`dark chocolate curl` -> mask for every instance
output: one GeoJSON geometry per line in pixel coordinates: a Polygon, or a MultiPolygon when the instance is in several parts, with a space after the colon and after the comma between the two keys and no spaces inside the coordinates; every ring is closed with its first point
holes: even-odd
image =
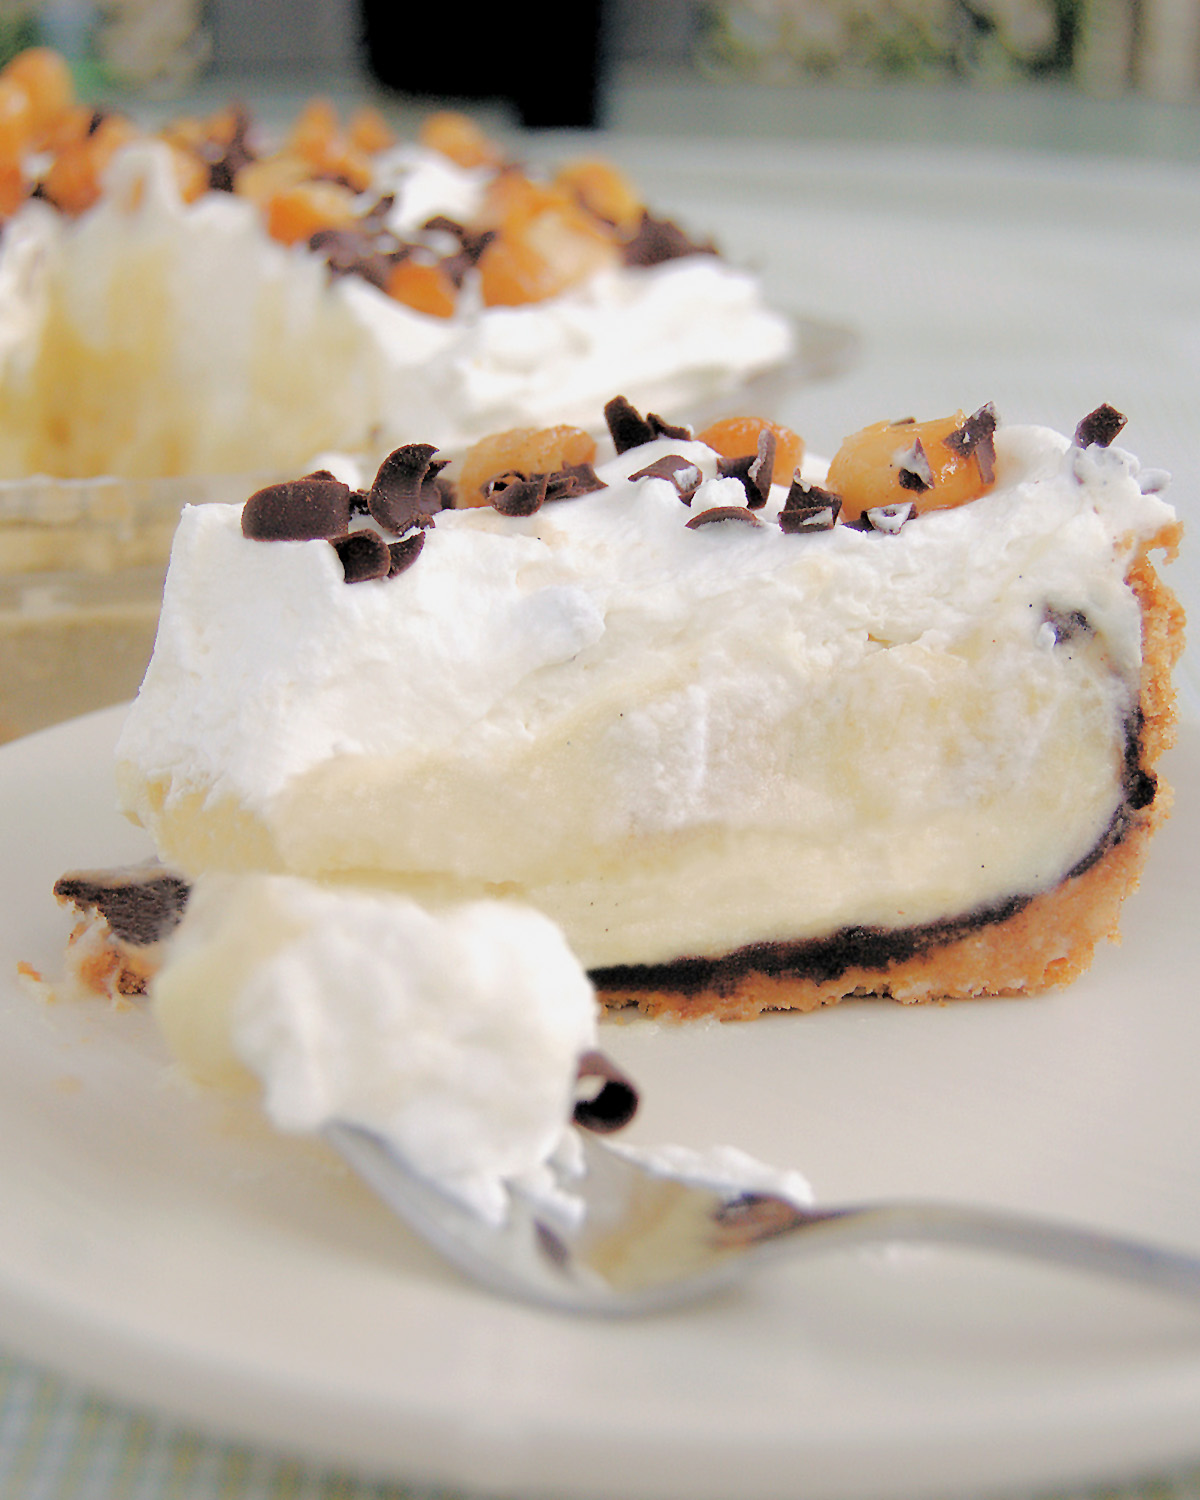
{"type": "Polygon", "coordinates": [[[430,444],[412,443],[397,449],[383,461],[368,494],[367,500],[369,512],[381,527],[399,535],[414,527],[432,526],[434,513],[443,508],[443,496],[437,477],[449,461],[434,459],[437,449],[430,444]]]}
{"type": "Polygon", "coordinates": [[[1044,614],[1044,620],[1051,628],[1054,634],[1055,644],[1062,644],[1070,641],[1081,634],[1092,634],[1094,629],[1086,613],[1080,609],[1060,610],[1047,604],[1044,614]]]}
{"type": "Polygon", "coordinates": [[[330,539],[331,544],[337,553],[342,564],[345,580],[349,584],[386,577],[390,570],[391,559],[386,541],[373,530],[361,530],[330,539]]]}
{"type": "Polygon", "coordinates": [[[899,467],[897,478],[901,488],[911,492],[921,493],[934,487],[933,472],[921,441],[917,437],[908,453],[904,455],[899,467]]]}
{"type": "Polygon", "coordinates": [[[496,237],[496,230],[487,230],[480,232],[473,232],[457,221],[439,213],[426,221],[422,227],[427,231],[440,232],[452,235],[459,243],[464,259],[471,265],[477,264],[484,250],[496,237]]]}
{"type": "Polygon", "coordinates": [[[694,437],[693,429],[687,424],[673,424],[668,422],[657,413],[651,412],[647,414],[646,421],[657,436],[665,437],[678,441],[691,441],[694,437]]]}
{"type": "Polygon", "coordinates": [[[53,886],[55,897],[82,909],[95,909],[106,919],[112,932],[121,940],[140,946],[148,946],[166,937],[181,921],[190,893],[190,886],[183,877],[152,860],[141,864],[102,870],[67,872],[53,886]]]}
{"type": "Polygon", "coordinates": [[[633,267],[650,267],[674,259],[696,254],[717,254],[716,248],[711,241],[702,243],[693,240],[673,221],[654,218],[644,210],[637,229],[624,246],[623,255],[626,265],[633,267]]]}
{"type": "Polygon", "coordinates": [[[995,447],[994,438],[997,422],[995,409],[993,403],[986,403],[964,421],[963,425],[943,439],[944,446],[964,458],[974,455],[984,484],[991,484],[995,477],[995,447]]]}
{"type": "Polygon", "coordinates": [[[666,479],[672,483],[684,504],[689,505],[703,478],[701,471],[694,462],[678,454],[666,454],[630,476],[631,481],[653,478],[666,479]]]}
{"type": "Polygon", "coordinates": [[[617,453],[620,454],[653,440],[656,435],[652,426],[644,419],[624,396],[616,396],[605,405],[604,412],[607,425],[617,453]]]}
{"type": "Polygon", "coordinates": [[[568,464],[546,476],[547,480],[545,498],[546,502],[571,499],[606,488],[606,482],[601,480],[590,463],[582,462],[578,464],[568,464]]]}
{"type": "Polygon", "coordinates": [[[597,1050],[589,1050],[580,1057],[577,1077],[580,1082],[599,1079],[601,1084],[600,1090],[591,1096],[578,1099],[574,1107],[574,1123],[597,1133],[612,1133],[624,1127],[633,1117],[639,1105],[638,1091],[630,1079],[603,1053],[597,1050]]]}
{"type": "Polygon", "coordinates": [[[418,529],[403,538],[388,545],[389,561],[388,576],[393,577],[403,572],[413,565],[425,544],[426,531],[418,529]]]}
{"type": "Polygon", "coordinates": [[[519,517],[532,515],[539,510],[546,497],[548,476],[544,473],[527,475],[515,471],[494,477],[486,484],[484,492],[493,508],[506,516],[519,517]]]}
{"type": "Polygon", "coordinates": [[[319,474],[268,486],[251,495],[243,506],[241,522],[243,535],[250,539],[269,541],[326,539],[344,533],[348,527],[351,509],[351,493],[349,487],[333,478],[319,474]]]}
{"type": "Polygon", "coordinates": [[[320,229],[309,238],[309,248],[325,260],[333,277],[337,278],[352,274],[356,275],[385,291],[395,264],[408,257],[412,247],[403,244],[393,236],[365,232],[360,228],[320,229]]]}
{"type": "Polygon", "coordinates": [[[911,518],[914,512],[913,502],[909,501],[881,506],[869,509],[865,513],[865,519],[873,530],[889,534],[897,534],[911,518]]]}
{"type": "Polygon", "coordinates": [[[237,174],[256,157],[248,141],[251,121],[248,111],[243,105],[236,105],[234,109],[233,127],[227,141],[208,140],[202,143],[198,153],[208,169],[209,187],[214,191],[234,192],[237,174]]]}
{"type": "Polygon", "coordinates": [[[704,525],[727,521],[735,521],[756,527],[762,524],[748,507],[721,506],[708,509],[693,516],[685,523],[689,529],[696,529],[704,525]]]}
{"type": "Polygon", "coordinates": [[[1109,404],[1105,403],[1095,409],[1082,419],[1078,425],[1075,434],[1075,442],[1081,449],[1094,445],[1106,448],[1114,441],[1126,424],[1126,417],[1109,404]]]}
{"type": "Polygon", "coordinates": [[[739,479],[746,493],[746,504],[751,509],[760,509],[765,505],[769,497],[773,473],[777,440],[773,432],[765,426],[759,433],[756,454],[731,458],[719,457],[718,462],[718,473],[723,477],[731,477],[739,479]]]}
{"type": "Polygon", "coordinates": [[[793,480],[778,520],[780,527],[785,533],[798,534],[832,529],[836,522],[842,506],[841,496],[815,485],[805,485],[798,475],[793,480]]]}

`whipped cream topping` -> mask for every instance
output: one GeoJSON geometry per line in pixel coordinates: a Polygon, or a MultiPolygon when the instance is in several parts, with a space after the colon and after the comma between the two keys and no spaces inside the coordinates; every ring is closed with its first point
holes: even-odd
{"type": "Polygon", "coordinates": [[[255,876],[203,878],[197,885],[151,990],[156,1017],[177,1059],[200,1083],[229,1086],[258,1080],[266,1115],[283,1132],[310,1133],[335,1120],[360,1125],[385,1137],[416,1171],[440,1183],[492,1219],[503,1213],[505,1181],[533,1178],[560,1149],[571,1118],[578,1061],[596,1042],[596,1004],[591,986],[557,929],[543,915],[513,902],[485,901],[432,910],[396,894],[325,888],[292,877],[255,876]]]}
{"type": "MultiPolygon", "coordinates": [[[[211,192],[184,204],[164,145],[146,140],[125,148],[111,163],[100,202],[73,221],[32,200],[7,224],[0,245],[0,476],[32,473],[157,475],[224,472],[271,473],[300,469],[321,449],[342,449],[379,457],[398,444],[416,439],[455,449],[508,425],[547,425],[593,415],[617,383],[667,408],[704,398],[786,358],[792,340],[787,320],[765,308],[754,278],[710,255],[689,256],[653,268],[612,270],[558,298],[517,308],[484,308],[467,287],[454,316],[443,319],[416,312],[355,275],[332,279],[324,261],[303,245],[286,247],[267,237],[258,208],[233,194],[211,192]]],[[[430,213],[459,214],[477,202],[481,179],[428,151],[389,152],[363,204],[394,188],[393,220],[406,229],[430,213]]]]}
{"type": "Polygon", "coordinates": [[[1125,750],[1140,691],[1140,607],[1125,578],[1134,556],[1174,521],[1158,493],[1143,493],[1137,460],[1120,449],[1080,449],[1045,428],[1000,428],[997,487],[974,503],[914,518],[893,535],[850,528],[788,536],[775,522],[785,491],[776,488],[756,527],[724,522],[688,529],[689,515],[746,500],[739,480],[717,478],[716,455],[703,445],[663,437],[598,466],[608,488],[513,519],[488,508],[439,514],[416,564],[401,576],[348,586],[327,542],[248,542],[236,506],[187,510],[176,537],[155,655],[117,747],[122,804],[149,827],[166,859],[193,873],[215,865],[382,881],[446,899],[506,892],[550,914],[587,968],[717,954],[754,942],[792,941],[854,925],[902,927],[959,915],[1051,887],[1099,844],[1125,799],[1125,750]],[[688,510],[669,479],[627,477],[676,451],[705,476],[688,510]]]}
{"type": "MultiPolygon", "coordinates": [[[[151,987],[154,1014],[179,1066],[204,1087],[256,1088],[268,1119],[285,1134],[312,1134],[333,1122],[355,1124],[384,1138],[409,1167],[493,1222],[503,1221],[510,1191],[534,1202],[547,1222],[571,1230],[584,1210],[576,1188],[588,1168],[571,1124],[580,1061],[596,1055],[597,1009],[593,989],[559,932],[544,916],[514,902],[492,900],[434,909],[390,893],[323,886],[293,877],[209,875],[198,882],[151,987]]],[[[774,1168],[731,1146],[636,1145],[619,1142],[611,1148],[651,1172],[726,1192],[773,1193],[801,1206],[813,1202],[812,1188],[799,1171],[774,1168]]]]}

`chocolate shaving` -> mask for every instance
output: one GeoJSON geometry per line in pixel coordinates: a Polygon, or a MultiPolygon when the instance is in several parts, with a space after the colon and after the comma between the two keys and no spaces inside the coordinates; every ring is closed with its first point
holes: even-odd
{"type": "Polygon", "coordinates": [[[484,493],[490,504],[502,514],[512,517],[531,516],[539,510],[546,497],[548,476],[544,473],[529,475],[514,471],[492,477],[484,487],[484,493]]]}
{"type": "Polygon", "coordinates": [[[383,227],[395,204],[395,193],[387,193],[379,196],[371,206],[360,216],[359,223],[363,228],[370,229],[383,227]]]}
{"type": "Polygon", "coordinates": [[[994,405],[990,402],[985,404],[965,420],[961,426],[943,439],[943,445],[963,458],[974,456],[984,483],[990,485],[995,477],[995,450],[994,437],[997,421],[994,405]]]}
{"type": "Polygon", "coordinates": [[[921,493],[934,487],[933,472],[920,439],[917,438],[908,452],[900,459],[897,477],[900,487],[911,492],[921,493]]]}
{"type": "Polygon", "coordinates": [[[756,453],[732,458],[718,457],[718,473],[723,477],[737,478],[742,484],[747,498],[747,506],[751,509],[760,509],[765,505],[769,497],[773,474],[777,440],[775,434],[765,426],[759,433],[756,453]]]}
{"type": "Polygon", "coordinates": [[[394,577],[406,570],[416,561],[425,543],[426,531],[417,529],[400,540],[388,543],[389,564],[387,577],[394,577]]]}
{"type": "Polygon", "coordinates": [[[1141,493],[1147,495],[1160,493],[1169,487],[1171,480],[1171,475],[1169,471],[1159,468],[1142,469],[1137,476],[1138,485],[1141,493]]]}
{"type": "Polygon", "coordinates": [[[251,123],[249,112],[242,104],[234,107],[233,127],[228,139],[224,142],[213,140],[202,143],[200,155],[208,169],[209,187],[213,191],[234,192],[237,177],[241,170],[256,158],[256,153],[251,149],[248,139],[251,123]]]}
{"type": "Polygon", "coordinates": [[[678,454],[666,454],[630,476],[631,481],[654,478],[667,480],[673,484],[682,502],[688,506],[704,478],[701,471],[694,462],[678,454]]]}
{"type": "Polygon", "coordinates": [[[351,584],[388,576],[391,562],[388,545],[380,535],[373,530],[363,529],[330,539],[330,543],[338,555],[343,567],[345,582],[351,584]]]}
{"type": "Polygon", "coordinates": [[[582,462],[577,464],[568,464],[546,476],[545,502],[571,499],[606,488],[607,484],[598,476],[590,463],[582,462]]]}
{"type": "Polygon", "coordinates": [[[910,501],[870,508],[864,514],[872,530],[888,534],[897,534],[911,518],[914,510],[913,503],[910,501]]]}
{"type": "Polygon", "coordinates": [[[636,1086],[605,1054],[597,1050],[589,1050],[580,1057],[578,1068],[577,1081],[601,1080],[601,1087],[593,1096],[576,1099],[573,1115],[575,1123],[596,1133],[612,1133],[624,1127],[632,1119],[638,1108],[639,1098],[636,1086]]]}
{"type": "Polygon", "coordinates": [[[842,504],[841,496],[815,485],[806,485],[797,475],[793,481],[778,519],[779,526],[785,533],[796,534],[829,530],[835,526],[842,504]]]}
{"type": "Polygon", "coordinates": [[[482,486],[482,492],[490,504],[502,514],[517,517],[535,514],[544,503],[568,500],[608,487],[599,477],[591,464],[568,464],[552,472],[535,473],[513,470],[494,476],[482,486]]]}
{"type": "Polygon", "coordinates": [[[694,437],[693,429],[687,424],[672,424],[657,413],[649,412],[646,419],[656,436],[666,437],[678,441],[691,441],[694,437]]]}
{"type": "Polygon", "coordinates": [[[394,450],[381,464],[367,496],[368,511],[381,527],[398,535],[416,527],[433,526],[433,515],[444,507],[444,496],[437,477],[449,461],[434,459],[437,449],[430,444],[413,443],[394,450]]]}
{"type": "Polygon", "coordinates": [[[413,247],[388,235],[366,232],[361,227],[318,230],[308,241],[310,250],[324,258],[332,275],[336,278],[353,274],[386,292],[392,270],[396,264],[412,255],[413,247]]]}
{"type": "Polygon", "coordinates": [[[1080,421],[1075,431],[1075,442],[1081,449],[1094,445],[1107,448],[1119,434],[1126,424],[1126,417],[1109,404],[1105,403],[1096,408],[1080,421]]]}
{"type": "Polygon", "coordinates": [[[105,870],[67,872],[55,884],[52,891],[60,901],[100,912],[117,938],[137,946],[149,946],[165,938],[181,921],[190,893],[190,886],[185,879],[152,860],[141,864],[105,870]]]}
{"type": "Polygon", "coordinates": [[[476,232],[470,230],[460,223],[444,215],[436,215],[424,223],[423,229],[427,231],[448,233],[458,241],[462,254],[470,265],[477,264],[487,246],[497,237],[495,229],[476,232]]]}
{"type": "Polygon", "coordinates": [[[604,407],[605,420],[617,453],[621,454],[653,440],[656,434],[652,425],[644,419],[626,398],[622,395],[611,399],[604,407]]]}
{"type": "Polygon", "coordinates": [[[242,532],[247,538],[266,541],[326,539],[346,533],[351,511],[351,494],[348,486],[323,472],[265,487],[249,497],[242,508],[242,532]]]}
{"type": "Polygon", "coordinates": [[[644,210],[638,227],[622,249],[625,265],[632,267],[651,267],[675,259],[697,254],[718,254],[712,241],[702,243],[695,241],[673,221],[655,218],[644,210]]]}
{"type": "Polygon", "coordinates": [[[694,435],[690,425],[670,423],[659,414],[651,412],[644,418],[624,395],[620,395],[609,401],[604,408],[605,419],[617,453],[620,454],[660,437],[667,437],[677,441],[691,441],[694,435]]]}
{"type": "Polygon", "coordinates": [[[1077,609],[1065,611],[1047,605],[1043,621],[1051,627],[1056,644],[1062,644],[1070,641],[1078,635],[1093,633],[1093,627],[1086,613],[1077,609]]]}
{"type": "Polygon", "coordinates": [[[689,529],[695,529],[703,525],[725,521],[736,521],[756,527],[762,524],[752,510],[747,507],[722,506],[710,508],[693,516],[685,523],[689,529]]]}

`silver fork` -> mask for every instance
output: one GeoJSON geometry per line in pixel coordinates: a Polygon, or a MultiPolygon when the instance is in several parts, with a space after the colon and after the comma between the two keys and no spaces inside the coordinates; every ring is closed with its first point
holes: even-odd
{"type": "Polygon", "coordinates": [[[561,1180],[562,1189],[578,1197],[582,1211],[572,1228],[549,1220],[543,1202],[512,1188],[504,1221],[495,1225],[411,1170],[379,1135],[339,1121],[325,1127],[326,1140],[395,1213],[461,1271],[495,1292],[537,1305],[575,1313],[629,1315],[653,1312],[713,1294],[769,1259],[881,1242],[937,1242],[1027,1258],[1111,1277],[1159,1291],[1200,1299],[1200,1257],[1031,1216],[940,1202],[884,1202],[844,1207],[806,1208],[770,1194],[719,1191],[651,1170],[579,1129],[584,1171],[561,1180]]]}

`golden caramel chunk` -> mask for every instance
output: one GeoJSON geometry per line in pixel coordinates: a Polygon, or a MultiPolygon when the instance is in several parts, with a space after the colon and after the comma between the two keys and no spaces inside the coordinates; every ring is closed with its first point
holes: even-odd
{"type": "Polygon", "coordinates": [[[446,156],[464,168],[498,166],[504,158],[500,149],[470,117],[458,111],[437,111],[426,118],[419,129],[418,138],[421,144],[446,156]]]}
{"type": "Polygon", "coordinates": [[[289,154],[297,156],[307,163],[312,175],[339,180],[360,193],[370,184],[371,170],[366,155],[343,135],[336,109],[327,99],[318,98],[309,102],[297,117],[287,138],[286,149],[289,154]]]}
{"type": "Polygon", "coordinates": [[[381,113],[373,107],[363,106],[351,116],[346,129],[346,138],[349,145],[357,151],[371,156],[395,144],[396,137],[381,113]]]}
{"type": "Polygon", "coordinates": [[[19,209],[27,196],[27,185],[19,164],[0,162],[0,218],[7,218],[19,209]]]}
{"type": "Polygon", "coordinates": [[[472,446],[464,456],[457,477],[458,496],[457,503],[460,507],[476,507],[489,503],[483,489],[489,480],[501,474],[516,471],[527,475],[556,472],[567,465],[595,462],[596,441],[584,430],[566,424],[543,429],[516,428],[486,437],[472,446]]]}
{"type": "Polygon", "coordinates": [[[227,147],[234,142],[243,126],[243,117],[240,111],[232,106],[228,106],[205,118],[201,125],[202,139],[227,147]]]}
{"type": "Polygon", "coordinates": [[[72,104],[58,117],[48,131],[43,145],[47,151],[56,154],[77,144],[89,135],[93,127],[94,113],[92,107],[82,104],[72,104]]]}
{"type": "Polygon", "coordinates": [[[765,428],[775,436],[776,448],[772,474],[772,484],[788,484],[801,464],[805,451],[805,441],[790,428],[761,417],[729,417],[716,422],[697,434],[697,438],[725,458],[736,458],[756,454],[760,434],[765,428]]]}
{"type": "Polygon", "coordinates": [[[316,98],[309,101],[302,109],[289,130],[286,145],[289,150],[311,162],[319,161],[324,153],[339,136],[340,124],[336,109],[328,99],[316,98]]]}
{"type": "Polygon", "coordinates": [[[350,227],[355,221],[355,194],[338,183],[314,180],[301,182],[279,191],[266,204],[267,231],[275,239],[286,244],[306,242],[320,230],[350,227]]]}
{"type": "Polygon", "coordinates": [[[43,192],[61,211],[70,215],[81,214],[99,199],[104,173],[116,152],[139,136],[137,128],[123,116],[112,114],[104,117],[92,132],[61,151],[51,165],[43,181],[43,192]]]}
{"type": "Polygon", "coordinates": [[[575,205],[552,198],[543,208],[520,220],[513,214],[484,251],[479,261],[480,285],[485,306],[515,306],[549,299],[618,261],[617,242],[575,205]]]}
{"type": "Polygon", "coordinates": [[[535,183],[517,168],[506,168],[490,180],[486,186],[482,205],[476,216],[475,223],[479,228],[496,229],[516,228],[523,225],[540,213],[558,208],[570,201],[568,194],[553,190],[544,184],[535,183]]]}
{"type": "Polygon", "coordinates": [[[846,438],[831,464],[824,486],[843,498],[842,520],[855,521],[867,510],[912,501],[915,513],[954,507],[975,499],[990,489],[994,480],[985,480],[976,453],[965,456],[946,445],[946,440],[964,424],[963,412],[930,421],[878,422],[846,438]],[[904,485],[901,475],[915,476],[920,483],[904,485]]]}
{"type": "Polygon", "coordinates": [[[574,197],[593,215],[611,225],[623,236],[631,235],[641,222],[643,206],[631,183],[614,165],[600,159],[586,159],[564,164],[555,175],[554,186],[574,197]]]}
{"type": "Polygon", "coordinates": [[[234,184],[234,192],[263,208],[278,194],[308,180],[311,174],[308,164],[300,157],[290,153],[281,152],[246,163],[238,172],[234,184]]]}
{"type": "Polygon", "coordinates": [[[17,164],[27,151],[31,150],[33,139],[33,113],[28,96],[20,86],[0,76],[0,162],[17,164]]]}
{"type": "Polygon", "coordinates": [[[30,108],[31,127],[34,144],[43,146],[54,126],[75,102],[73,79],[69,66],[62,56],[49,47],[34,47],[21,52],[7,64],[0,75],[0,82],[17,87],[26,95],[30,108]]]}
{"type": "Polygon", "coordinates": [[[453,315],[457,301],[457,289],[451,279],[440,266],[407,259],[396,264],[388,277],[387,291],[390,296],[416,310],[432,316],[446,318],[453,315]]]}

